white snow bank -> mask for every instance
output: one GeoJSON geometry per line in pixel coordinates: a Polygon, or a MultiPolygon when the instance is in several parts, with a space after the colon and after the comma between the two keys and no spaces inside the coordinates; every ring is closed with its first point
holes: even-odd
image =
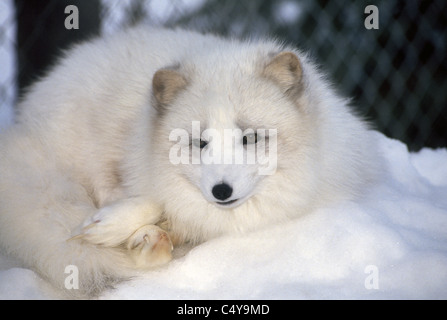
{"type": "MultiPolygon", "coordinates": [[[[119,285],[116,289],[104,293],[101,299],[344,299],[447,299],[447,149],[424,149],[417,153],[409,153],[405,145],[377,133],[387,170],[380,183],[356,202],[346,202],[330,208],[323,209],[291,222],[242,236],[224,237],[207,242],[181,254],[168,265],[156,271],[148,272],[133,280],[119,285]]],[[[2,266],[0,259],[0,298],[47,298],[51,294],[31,271],[2,266]]]]}

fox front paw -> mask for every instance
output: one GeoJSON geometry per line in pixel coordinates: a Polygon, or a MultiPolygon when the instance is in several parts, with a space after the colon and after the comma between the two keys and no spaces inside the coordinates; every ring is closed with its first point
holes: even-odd
{"type": "Polygon", "coordinates": [[[165,264],[171,260],[173,247],[172,243],[167,232],[154,225],[145,225],[134,232],[129,238],[126,246],[133,260],[138,268],[149,268],[159,266],[165,264]]]}
{"type": "Polygon", "coordinates": [[[113,213],[113,208],[105,207],[95,214],[88,218],[72,232],[72,237],[68,240],[73,240],[80,239],[93,244],[109,247],[115,247],[123,244],[137,227],[135,226],[132,231],[125,227],[121,221],[119,216],[113,213]]]}

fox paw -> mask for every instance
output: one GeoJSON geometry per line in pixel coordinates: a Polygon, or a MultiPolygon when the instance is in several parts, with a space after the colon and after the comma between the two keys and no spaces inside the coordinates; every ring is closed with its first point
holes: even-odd
{"type": "Polygon", "coordinates": [[[157,226],[153,225],[145,225],[134,232],[129,238],[126,246],[133,260],[138,268],[147,268],[159,266],[165,264],[171,260],[173,247],[172,243],[166,231],[163,230],[157,226]]]}
{"type": "Polygon", "coordinates": [[[151,224],[154,219],[154,215],[129,202],[118,203],[104,207],[99,210],[94,214],[90,216],[73,231],[70,240],[79,239],[98,245],[109,247],[115,247],[124,244],[131,235],[140,227],[146,225],[151,224]]]}
{"type": "Polygon", "coordinates": [[[121,225],[113,215],[107,215],[108,212],[107,207],[94,215],[86,219],[81,225],[76,228],[72,234],[73,235],[69,240],[81,239],[94,244],[109,247],[115,247],[125,242],[129,236],[130,232],[121,225]]]}

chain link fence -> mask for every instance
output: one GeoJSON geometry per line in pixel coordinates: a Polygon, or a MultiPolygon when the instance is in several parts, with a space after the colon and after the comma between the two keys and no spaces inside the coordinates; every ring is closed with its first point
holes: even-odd
{"type": "Polygon", "coordinates": [[[0,125],[2,123],[9,124],[12,120],[12,109],[11,107],[14,103],[16,95],[16,90],[14,74],[15,61],[14,56],[15,31],[14,24],[14,16],[10,5],[5,2],[0,2],[0,121],[0,125]]]}
{"type": "MultiPolygon", "coordinates": [[[[391,137],[404,141],[412,151],[425,147],[447,147],[447,61],[446,57],[447,35],[447,2],[443,0],[431,1],[402,0],[386,1],[349,1],[259,0],[242,1],[236,0],[101,0],[98,17],[92,17],[100,20],[100,33],[110,33],[125,26],[145,21],[158,25],[187,27],[220,34],[241,37],[256,37],[271,36],[280,38],[312,54],[342,94],[352,97],[353,105],[382,132],[391,137]],[[378,8],[378,29],[366,29],[365,24],[365,7],[371,4],[378,8]]],[[[0,20],[0,56],[7,37],[7,27],[4,20],[0,20]]],[[[5,102],[5,93],[14,83],[0,80],[0,105],[5,102]]],[[[40,24],[36,26],[37,31],[44,35],[49,32],[40,24]]],[[[49,6],[57,0],[39,2],[49,6]]],[[[90,13],[80,10],[81,17],[90,13]]],[[[0,64],[2,72],[6,66],[0,64]]],[[[66,17],[62,10],[59,15],[66,17]]]]}

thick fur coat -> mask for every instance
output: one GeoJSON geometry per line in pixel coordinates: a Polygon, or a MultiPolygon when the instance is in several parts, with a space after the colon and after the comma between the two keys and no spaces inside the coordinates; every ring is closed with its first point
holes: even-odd
{"type": "Polygon", "coordinates": [[[355,197],[373,180],[379,167],[374,143],[368,126],[351,111],[347,100],[338,96],[307,56],[294,48],[272,40],[241,41],[196,33],[191,31],[158,29],[140,26],[109,37],[95,39],[69,50],[50,72],[32,86],[17,107],[18,112],[16,123],[0,136],[0,247],[61,289],[76,296],[91,296],[118,281],[130,277],[135,269],[146,269],[166,263],[171,259],[172,243],[187,241],[196,243],[225,234],[245,232],[297,218],[329,203],[355,197]],[[243,131],[239,139],[234,139],[234,145],[243,147],[244,157],[248,157],[250,144],[268,150],[274,166],[268,173],[258,174],[265,164],[193,163],[194,155],[188,155],[186,163],[174,164],[172,157],[177,149],[214,152],[224,144],[201,133],[212,128],[216,135],[230,129],[243,131]],[[66,265],[76,265],[79,270],[79,289],[68,292],[64,283],[66,265]],[[187,142],[171,137],[175,130],[187,133],[187,142]],[[194,132],[194,123],[199,125],[199,132],[194,132]]]}

